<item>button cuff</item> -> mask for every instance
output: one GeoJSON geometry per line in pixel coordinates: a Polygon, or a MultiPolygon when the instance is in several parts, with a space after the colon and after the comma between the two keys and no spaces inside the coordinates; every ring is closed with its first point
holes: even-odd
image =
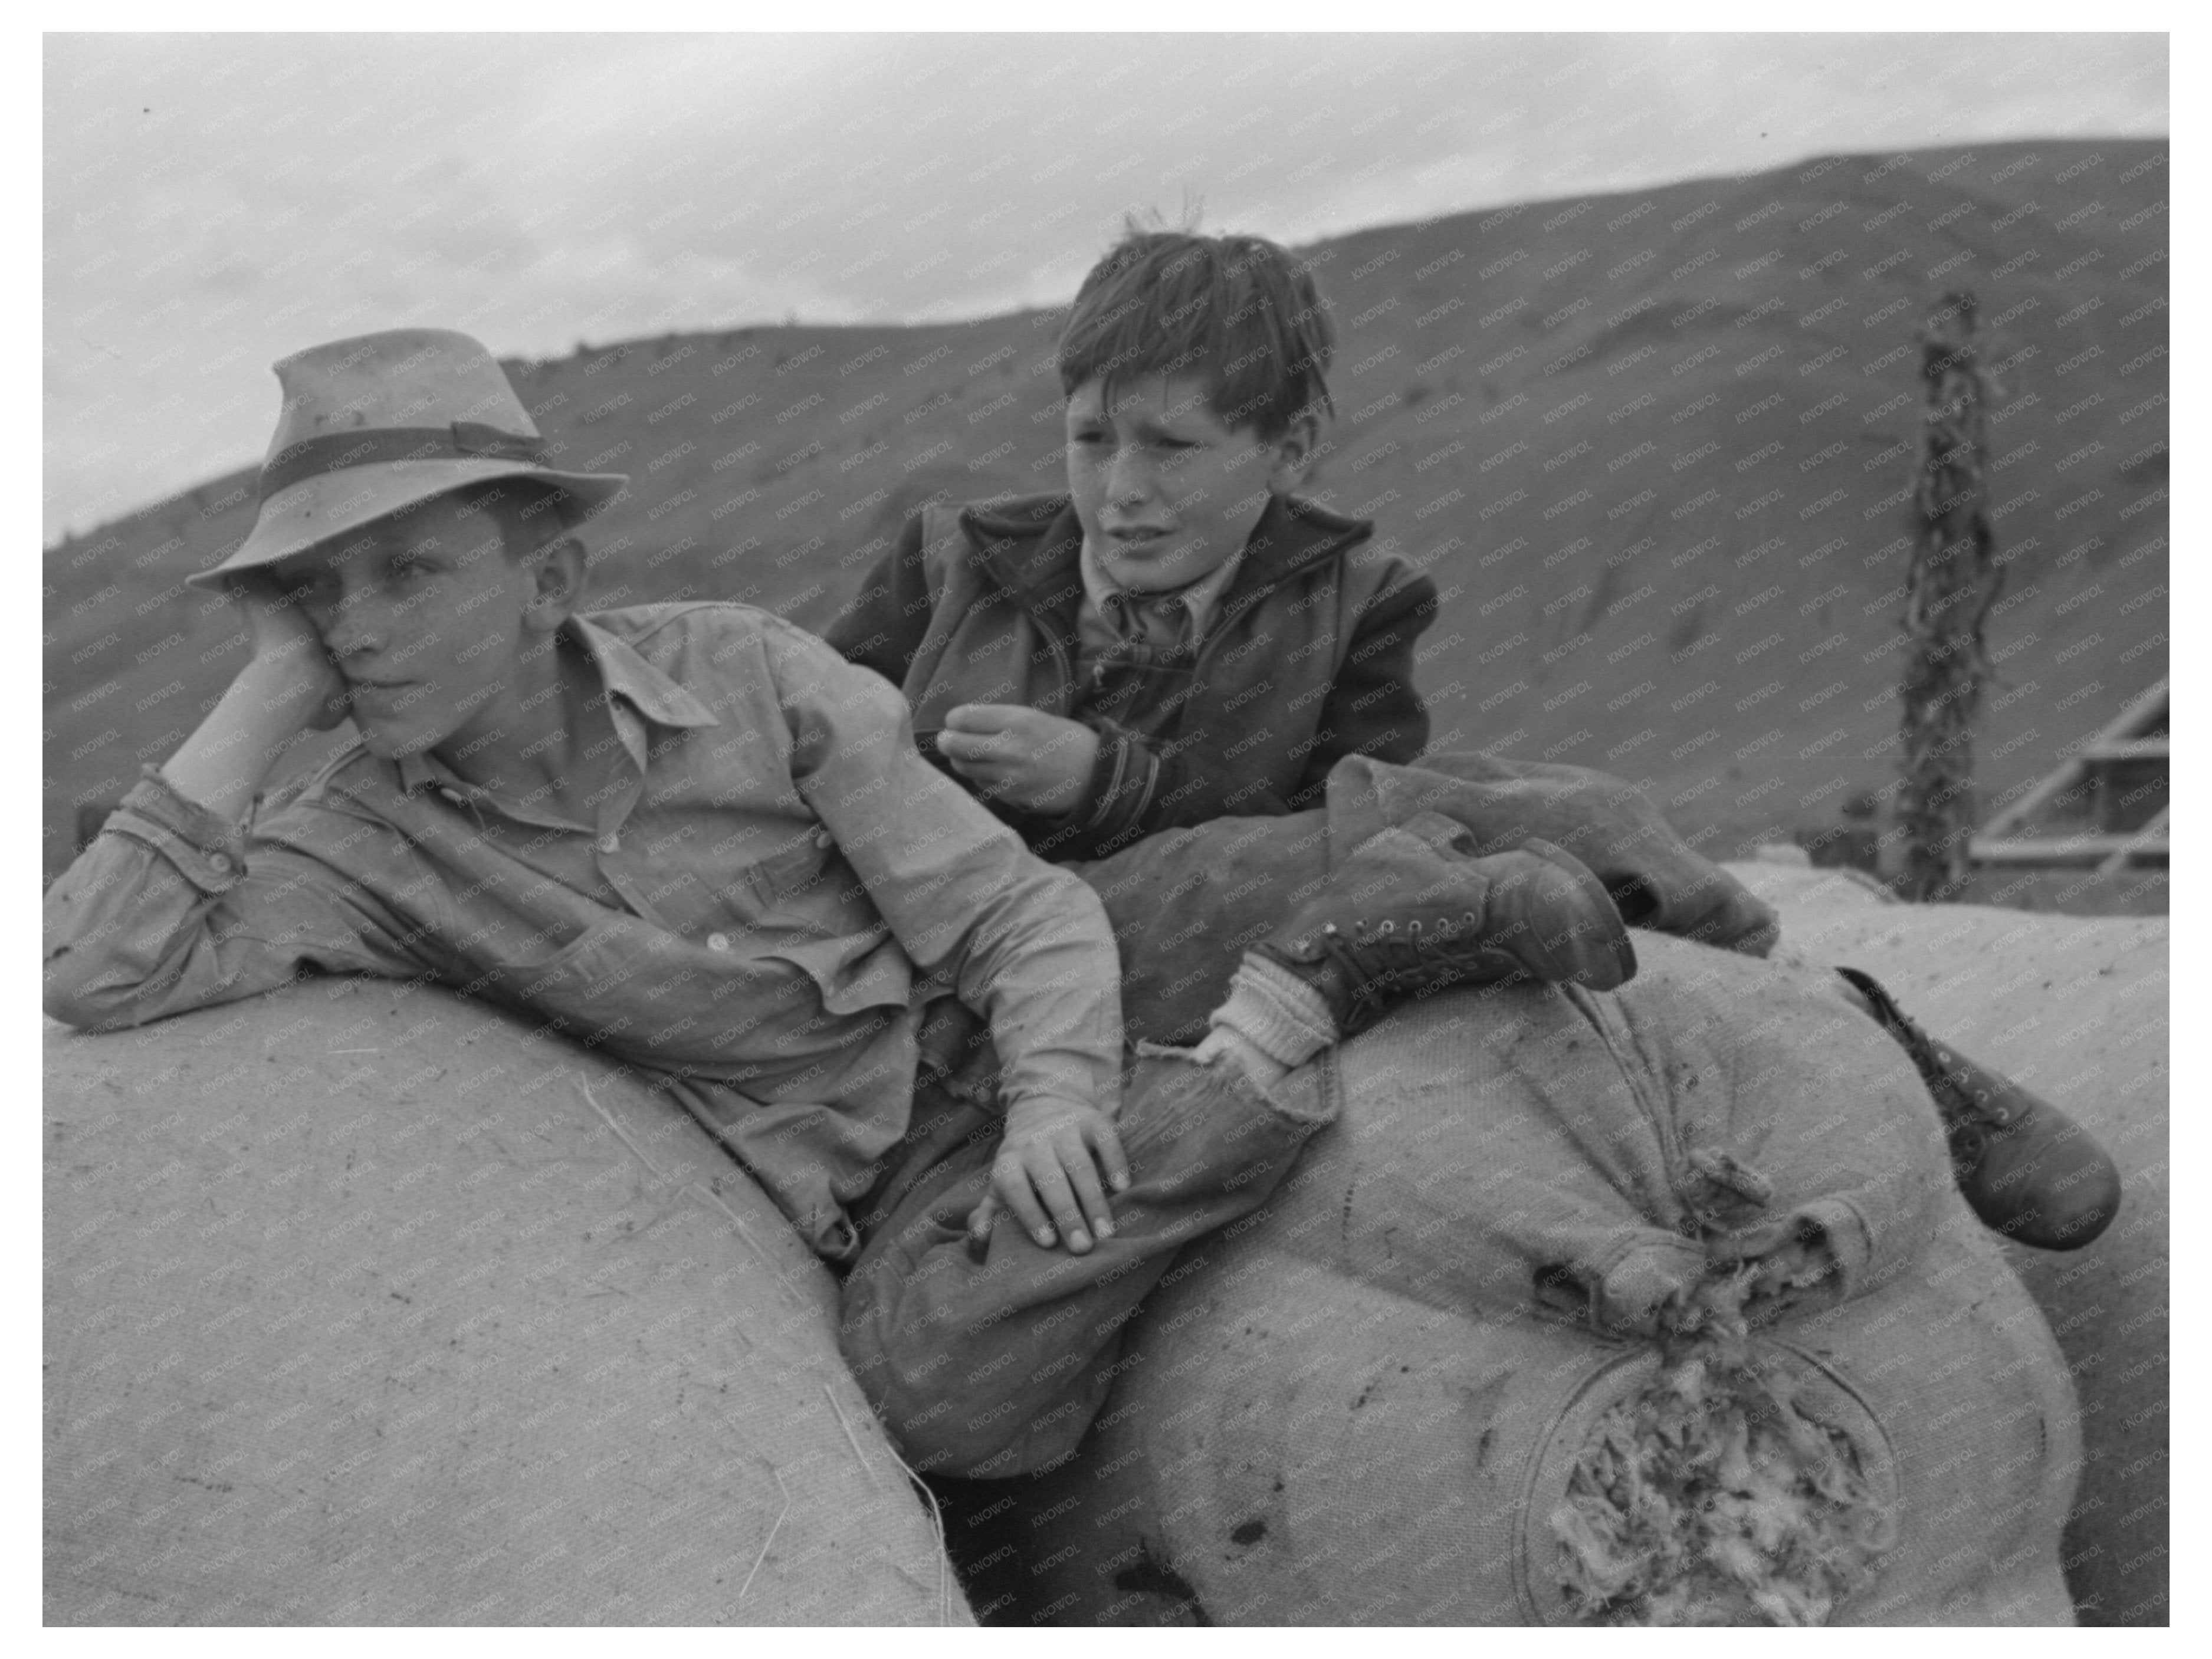
{"type": "Polygon", "coordinates": [[[143,766],[141,781],[127,793],[103,826],[103,832],[120,832],[168,860],[185,878],[204,892],[218,893],[234,884],[243,869],[243,844],[239,825],[227,821],[179,793],[155,765],[143,766]]]}

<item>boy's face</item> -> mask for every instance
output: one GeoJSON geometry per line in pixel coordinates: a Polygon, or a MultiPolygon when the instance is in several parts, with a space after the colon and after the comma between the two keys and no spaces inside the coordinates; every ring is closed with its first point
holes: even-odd
{"type": "Polygon", "coordinates": [[[1083,382],[1070,396],[1065,411],[1069,489],[1086,541],[1116,585],[1135,591],[1171,590],[1202,579],[1241,550],[1267,505],[1270,493],[1293,489],[1305,470],[1314,436],[1310,421],[1300,422],[1280,439],[1264,442],[1253,427],[1230,428],[1209,405],[1206,383],[1198,376],[1151,374],[1121,378],[1108,408],[1099,378],[1083,382]]]}
{"type": "Polygon", "coordinates": [[[272,578],[303,611],[349,689],[351,713],[372,752],[388,759],[458,744],[492,731],[503,694],[513,692],[524,647],[538,635],[522,620],[537,587],[532,566],[506,554],[496,518],[446,495],[373,523],[343,541],[274,566],[272,578]]]}

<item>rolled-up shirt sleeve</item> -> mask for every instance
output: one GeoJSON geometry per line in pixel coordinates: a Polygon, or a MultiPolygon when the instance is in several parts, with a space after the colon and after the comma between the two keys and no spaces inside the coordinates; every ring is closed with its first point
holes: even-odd
{"type": "Polygon", "coordinates": [[[905,954],[924,972],[949,969],[959,1000],[988,1018],[1000,1061],[1002,1103],[1044,1096],[1091,1102],[1109,1113],[1117,1109],[1121,1042],[1118,953],[1102,905],[1086,884],[1030,854],[1018,836],[921,757],[912,741],[908,708],[898,690],[796,629],[781,628],[770,634],[769,662],[793,738],[791,775],[800,796],[836,842],[905,954]]]}
{"type": "Polygon", "coordinates": [[[309,970],[404,976],[422,970],[422,963],[351,883],[313,860],[276,846],[250,844],[243,825],[223,820],[177,792],[150,766],[83,854],[46,893],[43,908],[43,999],[46,1013],[81,1030],[113,1030],[271,990],[309,970]]]}

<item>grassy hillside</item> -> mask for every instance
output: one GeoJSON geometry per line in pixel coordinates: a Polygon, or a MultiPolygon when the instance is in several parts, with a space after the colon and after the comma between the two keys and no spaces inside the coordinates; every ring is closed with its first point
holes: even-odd
{"type": "MultiPolygon", "coordinates": [[[[1596,765],[1647,782],[1680,824],[1716,856],[1835,818],[1840,801],[1893,776],[1902,586],[1921,409],[1917,329],[1947,288],[1975,289],[2000,387],[1989,436],[2006,592],[1990,625],[2001,674],[1976,741],[1985,801],[2025,787],[2166,666],[2166,147],[2103,141],[1825,159],[1777,172],[1460,216],[1356,234],[1312,250],[1340,325],[1336,422],[1314,489],[1429,568],[1448,597],[1418,670],[1437,714],[1437,743],[1596,765]]],[[[1054,313],[921,328],[767,328],[629,342],[510,370],[568,465],[631,471],[633,489],[598,531],[599,603],[703,596],[742,599],[819,625],[919,501],[1054,488],[1060,477],[1054,313]]],[[[114,799],[144,761],[171,750],[236,669],[245,637],[228,607],[179,585],[242,539],[252,514],[252,474],[236,473],[46,550],[45,861],[50,876],[68,859],[77,806],[114,799]]]]}

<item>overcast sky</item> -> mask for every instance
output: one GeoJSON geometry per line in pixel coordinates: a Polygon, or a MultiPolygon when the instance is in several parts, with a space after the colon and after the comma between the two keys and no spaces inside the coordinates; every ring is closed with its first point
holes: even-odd
{"type": "Polygon", "coordinates": [[[260,456],[276,410],[271,361],[318,340],[407,324],[462,326],[502,354],[546,355],[651,332],[775,321],[928,321],[1064,301],[1129,210],[1203,208],[1202,228],[1251,230],[1288,241],[1481,205],[1772,167],[1814,154],[2065,136],[2165,136],[2169,129],[2167,47],[2163,35],[1098,35],[585,36],[46,36],[45,88],[45,532],[48,541],[260,456]]]}

